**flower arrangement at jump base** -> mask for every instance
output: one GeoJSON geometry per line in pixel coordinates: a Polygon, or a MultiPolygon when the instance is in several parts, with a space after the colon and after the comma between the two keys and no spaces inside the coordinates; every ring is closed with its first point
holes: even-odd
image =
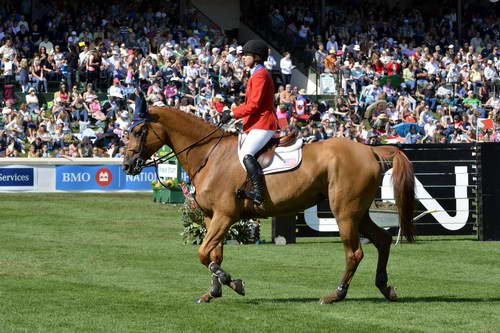
{"type": "Polygon", "coordinates": [[[178,180],[173,178],[168,178],[170,179],[159,181],[156,180],[152,182],[153,196],[153,201],[163,203],[184,203],[184,196],[182,192],[181,185],[178,180]]]}
{"type": "MultiPolygon", "coordinates": [[[[206,226],[204,222],[204,214],[197,204],[193,197],[189,192],[187,187],[184,183],[180,185],[185,198],[183,205],[181,206],[182,220],[184,231],[180,234],[183,238],[184,244],[201,244],[206,233],[206,226]]],[[[240,244],[253,244],[260,240],[260,222],[249,219],[244,219],[232,225],[226,235],[225,240],[226,243],[233,242],[240,244]]]]}
{"type": "Polygon", "coordinates": [[[152,183],[151,183],[153,188],[168,188],[173,190],[177,190],[181,191],[181,183],[177,180],[179,179],[172,178],[168,178],[170,179],[160,181],[156,180],[152,181],[152,183]]]}

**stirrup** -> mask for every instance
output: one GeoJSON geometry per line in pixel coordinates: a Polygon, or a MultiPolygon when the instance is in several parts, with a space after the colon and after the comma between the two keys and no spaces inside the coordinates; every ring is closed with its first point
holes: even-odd
{"type": "Polygon", "coordinates": [[[263,197],[260,201],[253,192],[247,192],[241,188],[236,191],[236,198],[241,199],[249,199],[253,201],[257,205],[262,205],[264,201],[264,199],[263,197]]]}
{"type": "Polygon", "coordinates": [[[260,196],[253,192],[244,192],[246,197],[249,199],[253,200],[256,205],[262,205],[264,201],[264,198],[260,196]]]}

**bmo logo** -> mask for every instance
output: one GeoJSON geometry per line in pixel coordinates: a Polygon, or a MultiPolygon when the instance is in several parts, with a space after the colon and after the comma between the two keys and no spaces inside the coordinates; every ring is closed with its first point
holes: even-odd
{"type": "Polygon", "coordinates": [[[62,173],[62,182],[66,183],[73,182],[89,182],[91,178],[91,176],[88,172],[70,173],[64,172],[66,173],[62,173]]]}
{"type": "Polygon", "coordinates": [[[95,176],[96,183],[102,186],[107,186],[112,182],[113,176],[112,178],[112,173],[109,169],[105,168],[100,168],[102,169],[97,170],[95,176]]]}
{"type": "Polygon", "coordinates": [[[61,165],[56,167],[56,190],[61,190],[65,191],[72,190],[116,190],[120,188],[120,173],[119,166],[111,165],[61,165]]]}

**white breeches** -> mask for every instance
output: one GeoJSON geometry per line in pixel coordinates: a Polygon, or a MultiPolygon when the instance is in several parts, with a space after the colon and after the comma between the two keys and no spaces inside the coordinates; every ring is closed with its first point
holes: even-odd
{"type": "Polygon", "coordinates": [[[240,156],[245,156],[249,154],[253,156],[268,143],[271,138],[272,138],[276,131],[272,130],[252,129],[247,133],[241,148],[240,151],[242,155],[240,156]]]}

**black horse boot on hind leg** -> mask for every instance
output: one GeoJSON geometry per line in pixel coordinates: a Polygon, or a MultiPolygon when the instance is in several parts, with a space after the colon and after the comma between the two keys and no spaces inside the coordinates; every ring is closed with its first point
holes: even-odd
{"type": "Polygon", "coordinates": [[[250,199],[254,201],[257,205],[261,205],[264,200],[264,196],[265,186],[264,188],[262,169],[257,161],[253,155],[247,154],[243,159],[243,163],[248,174],[252,187],[252,192],[245,192],[245,196],[250,199]]]}

